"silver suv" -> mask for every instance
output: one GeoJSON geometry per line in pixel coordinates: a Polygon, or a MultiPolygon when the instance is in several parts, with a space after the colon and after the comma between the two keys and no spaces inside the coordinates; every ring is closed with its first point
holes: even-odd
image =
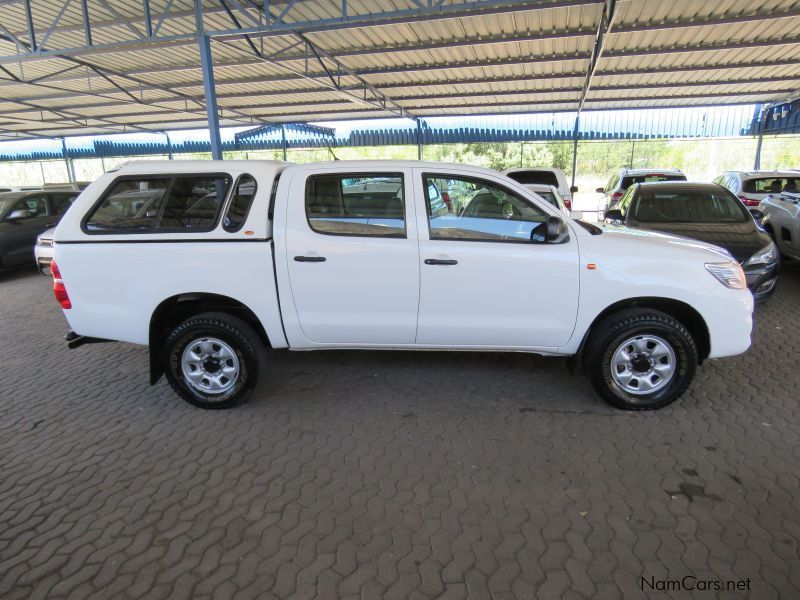
{"type": "Polygon", "coordinates": [[[800,193],[793,193],[788,191],[766,197],[759,205],[759,209],[764,215],[762,222],[764,228],[773,238],[782,256],[800,260],[800,193]]]}
{"type": "Polygon", "coordinates": [[[728,171],[713,180],[714,182],[726,188],[736,195],[746,207],[757,207],[760,202],[770,196],[786,192],[792,194],[800,193],[800,172],[788,170],[784,171],[768,171],[762,170],[749,172],[735,171],[728,171]]]}
{"type": "Polygon", "coordinates": [[[664,169],[654,168],[632,169],[623,168],[612,175],[605,187],[597,188],[597,192],[603,195],[601,199],[599,209],[601,214],[616,207],[626,190],[633,184],[668,181],[686,181],[686,176],[679,169],[664,169]]]}

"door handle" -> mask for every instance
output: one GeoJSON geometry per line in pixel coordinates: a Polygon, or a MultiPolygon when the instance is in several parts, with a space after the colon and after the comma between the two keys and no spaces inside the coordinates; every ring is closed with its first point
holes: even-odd
{"type": "Polygon", "coordinates": [[[325,262],[327,258],[318,256],[295,256],[294,259],[297,262],[325,262]]]}
{"type": "Polygon", "coordinates": [[[425,259],[424,262],[427,265],[455,265],[459,262],[457,260],[449,259],[425,259]]]}

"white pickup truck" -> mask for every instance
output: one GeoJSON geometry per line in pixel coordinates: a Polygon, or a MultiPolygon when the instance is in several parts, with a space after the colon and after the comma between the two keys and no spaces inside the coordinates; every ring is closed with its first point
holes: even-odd
{"type": "Polygon", "coordinates": [[[97,341],[117,340],[149,346],[152,384],[164,373],[177,394],[201,408],[223,408],[241,401],[256,383],[268,348],[302,350],[339,348],[509,351],[573,357],[587,371],[595,388],[609,403],[624,409],[654,409],[672,402],[685,390],[702,360],[740,354],[750,346],[753,302],[740,267],[723,250],[695,241],[648,232],[605,229],[570,219],[518,183],[492,170],[451,164],[390,161],[335,162],[297,165],[266,161],[145,161],[129,163],[102,176],[81,194],[62,220],[55,234],[54,291],[72,330],[66,337],[71,348],[97,341]],[[469,192],[460,206],[446,205],[440,192],[456,184],[469,192]]]}

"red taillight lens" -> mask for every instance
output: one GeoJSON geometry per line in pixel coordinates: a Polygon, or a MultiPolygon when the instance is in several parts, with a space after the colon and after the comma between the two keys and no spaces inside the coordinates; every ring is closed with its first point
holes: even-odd
{"type": "Polygon", "coordinates": [[[611,193],[611,198],[614,199],[620,198],[623,196],[623,192],[619,191],[618,191],[611,193]]]}
{"type": "Polygon", "coordinates": [[[442,199],[446,205],[448,209],[452,210],[452,202],[448,192],[443,192],[442,195],[442,199]]]}
{"type": "Polygon", "coordinates": [[[566,208],[569,210],[571,210],[571,203],[572,201],[568,199],[564,199],[564,203],[566,208]]]}
{"type": "Polygon", "coordinates": [[[57,301],[63,309],[71,309],[72,307],[71,302],[61,276],[59,268],[55,262],[51,262],[50,268],[53,279],[53,289],[55,297],[57,301]]]}
{"type": "Polygon", "coordinates": [[[760,201],[741,196],[737,197],[740,199],[742,203],[746,206],[754,207],[759,205],[760,201]]]}

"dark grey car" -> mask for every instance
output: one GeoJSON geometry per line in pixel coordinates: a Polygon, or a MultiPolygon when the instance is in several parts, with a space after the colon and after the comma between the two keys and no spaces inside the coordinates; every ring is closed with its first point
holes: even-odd
{"type": "Polygon", "coordinates": [[[14,267],[34,263],[34,248],[37,236],[57,223],[80,192],[69,190],[38,190],[40,191],[0,193],[0,268],[14,267]]]}

